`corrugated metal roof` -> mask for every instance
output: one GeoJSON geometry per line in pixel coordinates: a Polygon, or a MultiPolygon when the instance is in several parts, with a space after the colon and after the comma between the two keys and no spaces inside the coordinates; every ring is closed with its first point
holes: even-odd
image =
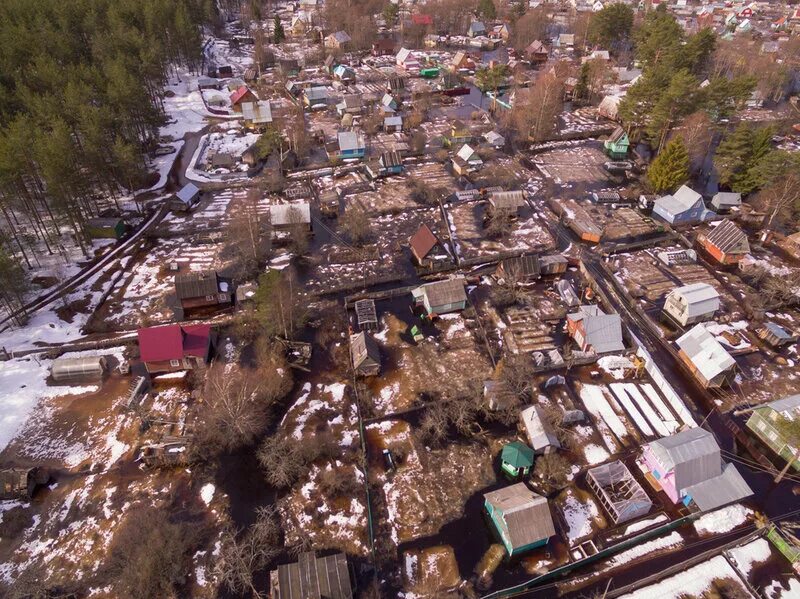
{"type": "Polygon", "coordinates": [[[753,491],[744,480],[739,472],[733,464],[727,464],[720,475],[687,487],[683,489],[685,494],[691,496],[698,508],[703,511],[712,510],[741,500],[752,495],[753,491]]]}
{"type": "Polygon", "coordinates": [[[735,366],[735,361],[719,342],[713,337],[701,323],[697,325],[678,339],[676,343],[703,376],[708,381],[735,366]]]}
{"type": "Polygon", "coordinates": [[[346,555],[340,553],[318,559],[312,551],[300,555],[296,563],[280,565],[277,569],[278,587],[275,599],[351,599],[353,595],[346,555]]]}
{"type": "Polygon", "coordinates": [[[555,534],[555,530],[548,502],[546,498],[533,492],[524,483],[519,483],[488,493],[484,495],[485,500],[495,508],[502,512],[499,524],[504,528],[511,545],[515,548],[524,546],[544,539],[548,539],[555,534]]]}
{"type": "Polygon", "coordinates": [[[317,86],[315,87],[311,87],[305,90],[304,94],[309,101],[320,100],[326,100],[328,96],[328,92],[326,87],[322,86],[317,86]]]}
{"type": "Polygon", "coordinates": [[[494,192],[490,194],[489,199],[490,202],[494,207],[503,209],[516,210],[525,205],[525,197],[523,191],[519,190],[507,191],[494,192]]]}
{"type": "Polygon", "coordinates": [[[695,283],[677,288],[670,292],[670,296],[674,295],[683,298],[687,307],[688,316],[691,318],[702,315],[712,314],[718,310],[720,305],[720,296],[716,289],[712,286],[706,283],[695,283]]]}
{"type": "Polygon", "coordinates": [[[795,412],[800,410],[800,393],[777,400],[765,404],[765,407],[769,407],[779,412],[795,412]]]}
{"type": "Polygon", "coordinates": [[[254,102],[246,102],[242,103],[242,109],[243,119],[251,121],[255,124],[271,123],[272,121],[271,105],[269,101],[265,100],[254,102]]]}
{"type": "Polygon", "coordinates": [[[197,196],[201,191],[192,183],[188,183],[182,188],[177,192],[176,197],[180,200],[186,204],[189,204],[196,200],[197,196]]]}
{"type": "Polygon", "coordinates": [[[724,220],[706,235],[706,239],[714,246],[726,254],[731,253],[749,253],[750,249],[747,236],[732,220],[724,220]]]}
{"type": "Polygon", "coordinates": [[[619,314],[604,314],[597,305],[586,305],[580,307],[578,312],[567,315],[572,321],[583,321],[583,329],[586,341],[597,354],[624,350],[624,344],[622,338],[621,320],[619,314]]]}
{"type": "Polygon", "coordinates": [[[561,447],[560,443],[544,413],[540,406],[536,405],[532,405],[525,409],[520,413],[520,417],[526,430],[528,439],[532,447],[537,451],[542,451],[548,447],[553,446],[559,448],[561,447]]]}
{"type": "Polygon", "coordinates": [[[722,464],[719,447],[711,433],[701,428],[692,428],[652,442],[648,445],[666,472],[675,471],[675,486],[679,490],[715,477],[721,474],[722,464]]]}
{"type": "Polygon", "coordinates": [[[712,197],[712,205],[719,207],[732,207],[741,205],[741,194],[732,192],[719,192],[712,197]]]}

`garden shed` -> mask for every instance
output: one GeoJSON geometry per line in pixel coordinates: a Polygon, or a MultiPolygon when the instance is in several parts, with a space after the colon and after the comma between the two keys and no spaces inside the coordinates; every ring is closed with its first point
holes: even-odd
{"type": "Polygon", "coordinates": [[[101,379],[106,371],[107,367],[107,361],[105,357],[101,356],[88,356],[86,357],[62,357],[55,360],[52,365],[50,371],[53,380],[58,383],[70,383],[84,381],[101,379]]]}
{"type": "Polygon", "coordinates": [[[643,488],[634,478],[623,462],[619,461],[600,465],[587,471],[587,483],[616,524],[626,522],[646,514],[652,509],[652,502],[643,488]]]}
{"type": "Polygon", "coordinates": [[[520,441],[515,441],[505,445],[501,451],[501,469],[506,476],[512,480],[514,480],[528,475],[534,463],[535,455],[532,449],[520,441]]]}
{"type": "Polygon", "coordinates": [[[363,331],[350,337],[350,345],[352,364],[356,375],[363,376],[376,376],[380,371],[380,352],[377,344],[371,336],[363,331]]]}

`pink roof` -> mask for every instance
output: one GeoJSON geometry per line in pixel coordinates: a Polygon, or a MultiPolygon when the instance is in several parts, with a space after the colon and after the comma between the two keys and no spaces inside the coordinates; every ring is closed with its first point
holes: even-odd
{"type": "Polygon", "coordinates": [[[421,14],[413,14],[411,17],[412,23],[416,25],[433,25],[433,19],[431,15],[421,14]]]}
{"type": "Polygon", "coordinates": [[[188,355],[206,358],[211,326],[202,324],[183,326],[175,324],[145,328],[137,330],[140,353],[140,357],[143,362],[155,362],[171,360],[179,360],[188,355]]]}
{"type": "Polygon", "coordinates": [[[236,91],[231,94],[230,99],[232,104],[236,104],[241,101],[244,96],[251,90],[246,86],[240,86],[236,91]]]}

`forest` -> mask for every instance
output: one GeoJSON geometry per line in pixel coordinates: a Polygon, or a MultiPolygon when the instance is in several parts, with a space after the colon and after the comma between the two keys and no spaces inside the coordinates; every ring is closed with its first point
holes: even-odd
{"type": "MultiPolygon", "coordinates": [[[[33,247],[55,252],[63,231],[72,231],[83,250],[83,223],[103,210],[103,202],[142,185],[147,174],[145,157],[158,141],[158,129],[165,121],[161,94],[170,72],[180,68],[195,70],[201,68],[202,48],[201,26],[215,18],[213,3],[202,0],[73,0],[67,3],[56,0],[5,0],[0,7],[0,209],[3,221],[0,225],[0,269],[4,281],[25,284],[25,276],[14,270],[30,263],[33,247]]],[[[6,300],[16,294],[6,286],[6,300]]]]}

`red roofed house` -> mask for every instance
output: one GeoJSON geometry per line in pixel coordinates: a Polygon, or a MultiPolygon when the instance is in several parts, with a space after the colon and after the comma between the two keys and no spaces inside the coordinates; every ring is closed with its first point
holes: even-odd
{"type": "Polygon", "coordinates": [[[230,95],[231,104],[234,111],[238,112],[242,112],[242,104],[246,102],[258,102],[258,99],[254,93],[246,86],[242,86],[230,95]]]}
{"type": "Polygon", "coordinates": [[[409,240],[411,251],[418,264],[424,267],[426,258],[438,247],[440,247],[440,242],[436,236],[427,225],[423,223],[414,235],[409,240]]]}
{"type": "Polygon", "coordinates": [[[431,15],[430,15],[416,13],[411,15],[411,21],[413,25],[422,26],[429,26],[433,25],[433,19],[431,15]]]}
{"type": "Polygon", "coordinates": [[[170,324],[162,326],[143,328],[137,331],[141,360],[150,374],[155,374],[191,370],[202,367],[209,360],[211,349],[211,326],[203,324],[191,325],[170,324]]]}

